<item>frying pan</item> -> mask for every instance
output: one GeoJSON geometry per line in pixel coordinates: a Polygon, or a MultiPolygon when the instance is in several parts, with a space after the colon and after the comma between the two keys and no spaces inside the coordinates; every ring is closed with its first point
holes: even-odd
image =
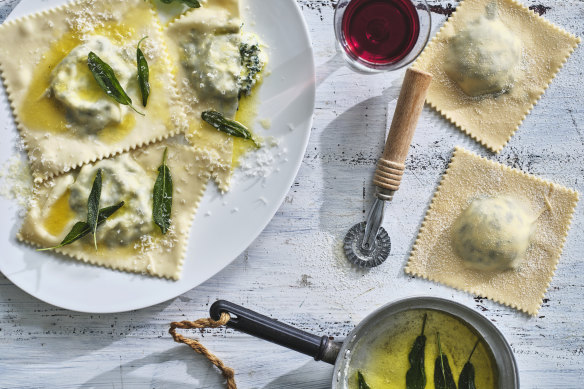
{"type": "Polygon", "coordinates": [[[393,323],[390,319],[401,312],[413,310],[434,310],[453,316],[473,330],[479,339],[483,341],[495,361],[497,387],[503,389],[519,389],[519,377],[516,362],[511,349],[501,332],[486,318],[468,307],[445,299],[430,297],[412,297],[390,303],[376,310],[360,322],[341,343],[329,337],[311,334],[227,301],[219,300],[210,307],[211,319],[218,320],[223,312],[228,313],[231,318],[227,324],[229,327],[280,345],[307,355],[324,362],[335,365],[332,380],[332,388],[347,389],[352,358],[356,358],[355,351],[371,337],[383,332],[393,323]]]}

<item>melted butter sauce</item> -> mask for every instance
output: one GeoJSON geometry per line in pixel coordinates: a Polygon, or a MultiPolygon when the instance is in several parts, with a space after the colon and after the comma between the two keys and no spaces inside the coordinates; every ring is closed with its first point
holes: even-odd
{"type": "MultiPolygon", "coordinates": [[[[98,100],[103,98],[103,92],[97,83],[92,84],[86,89],[80,90],[78,94],[79,98],[85,100],[93,102],[97,102],[98,100]]],[[[85,77],[92,76],[87,65],[81,69],[86,73],[85,77]]]]}
{"type": "Polygon", "coordinates": [[[66,236],[64,229],[76,216],[76,213],[69,207],[69,200],[70,192],[68,189],[52,206],[47,217],[44,221],[43,226],[48,233],[54,236],[66,236]]]}
{"type": "MultiPolygon", "coordinates": [[[[107,242],[100,238],[99,227],[97,234],[98,250],[95,251],[93,238],[91,234],[89,234],[78,242],[72,243],[81,245],[83,251],[88,251],[98,257],[107,259],[113,256],[117,257],[126,258],[135,257],[141,254],[143,249],[144,254],[148,253],[149,249],[160,247],[162,241],[165,237],[161,232],[158,226],[154,226],[154,228],[151,232],[147,234],[151,239],[149,244],[142,247],[139,239],[134,240],[121,245],[108,245],[107,242]]],[[[118,212],[130,212],[133,211],[126,207],[122,207],[118,212]]]]}
{"type": "MultiPolygon", "coordinates": [[[[72,125],[67,119],[66,111],[55,98],[48,96],[51,80],[51,72],[73,49],[83,43],[81,34],[77,31],[71,30],[58,39],[42,57],[33,74],[31,83],[19,113],[20,118],[24,126],[31,130],[53,133],[66,133],[72,125]]],[[[126,46],[128,42],[137,41],[141,38],[134,27],[153,19],[151,11],[146,9],[135,9],[131,14],[126,16],[122,23],[111,22],[95,28],[92,34],[107,37],[114,44],[121,47],[126,46]]],[[[160,121],[168,127],[172,126],[169,110],[169,104],[163,92],[165,86],[159,75],[169,71],[164,66],[163,61],[150,61],[150,74],[151,92],[148,102],[148,115],[150,119],[160,121]]],[[[98,139],[105,143],[115,143],[125,138],[136,125],[135,113],[131,112],[126,115],[120,123],[107,126],[98,135],[98,139]]],[[[95,88],[90,88],[80,93],[79,97],[92,101],[96,101],[101,98],[110,99],[95,82],[95,88]]],[[[126,91],[131,95],[135,105],[138,109],[142,108],[141,99],[134,92],[138,92],[137,82],[132,81],[126,91]]],[[[87,74],[81,65],[83,76],[93,77],[87,67],[87,74]]],[[[58,87],[67,87],[63,85],[58,87]]]]}
{"type": "MultiPolygon", "coordinates": [[[[243,95],[239,101],[239,106],[234,119],[247,127],[255,138],[258,139],[253,130],[253,123],[257,116],[259,100],[257,89],[261,84],[263,79],[261,77],[253,88],[251,95],[247,96],[243,95]]],[[[233,140],[233,144],[232,167],[235,168],[239,166],[240,160],[243,155],[250,150],[255,149],[255,145],[250,140],[234,137],[233,140]]]]}
{"type": "Polygon", "coordinates": [[[68,33],[56,42],[47,53],[43,55],[42,59],[35,69],[29,89],[20,109],[20,117],[24,126],[31,130],[39,130],[57,133],[61,133],[67,131],[67,121],[65,115],[65,110],[60,106],[56,100],[47,96],[47,92],[50,86],[51,72],[71,50],[82,43],[76,33],[68,33]]]}
{"type": "Polygon", "coordinates": [[[132,131],[135,126],[136,120],[134,113],[127,113],[124,117],[120,123],[111,124],[102,129],[99,133],[99,139],[106,143],[117,143],[121,141],[132,131]]]}
{"type": "MultiPolygon", "coordinates": [[[[351,360],[349,388],[357,389],[358,385],[356,375],[358,370],[362,372],[368,385],[373,389],[404,389],[406,385],[405,379],[406,373],[410,366],[408,359],[408,355],[416,338],[420,334],[424,313],[428,314],[425,330],[426,340],[425,355],[426,389],[434,389],[434,366],[438,351],[436,333],[439,332],[443,351],[447,356],[455,380],[457,384],[461,372],[477,339],[475,333],[459,320],[449,315],[434,310],[414,310],[398,314],[393,323],[388,323],[386,331],[374,339],[363,339],[355,349],[355,353],[351,360]]],[[[471,362],[475,368],[476,375],[475,379],[476,387],[480,389],[496,389],[496,376],[494,372],[494,362],[484,343],[480,342],[472,357],[471,362]]]]}

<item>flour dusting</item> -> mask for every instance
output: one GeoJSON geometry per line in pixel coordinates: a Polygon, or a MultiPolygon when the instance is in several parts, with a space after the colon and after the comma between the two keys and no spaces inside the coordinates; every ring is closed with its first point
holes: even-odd
{"type": "Polygon", "coordinates": [[[320,297],[340,304],[351,303],[354,299],[374,291],[381,293],[388,290],[393,279],[382,268],[362,269],[352,265],[345,257],[342,240],[325,231],[316,231],[308,236],[301,236],[286,242],[292,249],[299,262],[299,266],[302,276],[298,286],[308,287],[320,297]]]}

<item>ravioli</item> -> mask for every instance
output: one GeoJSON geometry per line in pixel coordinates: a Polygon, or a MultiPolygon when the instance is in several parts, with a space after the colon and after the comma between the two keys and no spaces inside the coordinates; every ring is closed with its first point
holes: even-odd
{"type": "Polygon", "coordinates": [[[457,7],[453,15],[449,18],[412,66],[433,74],[433,79],[426,98],[427,103],[468,135],[493,152],[498,152],[506,145],[526,116],[537,102],[580,41],[577,37],[554,25],[514,0],[464,0],[457,7]]]}
{"type": "Polygon", "coordinates": [[[150,3],[142,0],[117,1],[113,0],[92,1],[83,0],[0,25],[0,36],[4,42],[0,47],[0,68],[17,125],[27,150],[34,179],[39,182],[91,162],[145,145],[185,131],[186,120],[179,103],[173,74],[175,70],[168,57],[159,22],[150,3]],[[107,96],[99,87],[86,64],[89,51],[93,51],[110,65],[142,116],[107,96]],[[151,92],[146,108],[142,106],[137,78],[136,49],[139,40],[147,36],[140,46],[149,63],[151,92]]]}
{"type": "Polygon", "coordinates": [[[209,178],[205,156],[194,151],[192,147],[179,143],[175,138],[90,164],[37,185],[34,199],[17,236],[19,240],[40,248],[53,247],[60,243],[76,222],[86,220],[87,210],[87,198],[97,169],[101,167],[103,184],[100,208],[110,206],[120,201],[125,201],[125,205],[97,228],[97,251],[94,246],[93,236],[89,235],[54,251],[81,261],[114,269],[174,279],[179,279],[186,250],[190,227],[209,178]],[[168,148],[167,163],[174,183],[170,229],[164,236],[152,220],[152,193],[165,148],[168,148]]]}
{"type": "Polygon", "coordinates": [[[212,176],[221,191],[228,190],[233,169],[234,151],[234,143],[238,141],[203,122],[201,116],[202,111],[211,110],[221,112],[226,118],[234,118],[238,109],[241,85],[240,80],[242,69],[240,46],[243,40],[238,0],[220,0],[205,3],[202,7],[190,11],[170,24],[165,30],[165,34],[171,59],[178,66],[177,83],[181,100],[188,118],[189,126],[186,137],[198,150],[207,154],[211,163],[212,176]]]}
{"type": "Polygon", "coordinates": [[[484,198],[477,198],[461,213],[454,223],[452,242],[456,253],[463,259],[464,265],[470,268],[485,271],[501,271],[519,268],[524,259],[527,251],[537,218],[529,213],[522,201],[509,196],[496,196],[484,198]]]}
{"type": "Polygon", "coordinates": [[[512,90],[515,79],[520,78],[520,67],[522,46],[519,39],[500,19],[496,8],[492,6],[487,8],[486,15],[480,17],[474,21],[469,23],[451,39],[448,52],[444,66],[447,74],[468,96],[476,97],[491,94],[500,94],[512,90]]]}
{"type": "Polygon", "coordinates": [[[408,274],[421,277],[505,304],[535,316],[542,303],[543,298],[557,266],[578,200],[578,193],[572,190],[484,158],[457,147],[430,205],[412,249],[405,271],[408,274]],[[468,235],[457,237],[461,229],[460,217],[465,218],[465,211],[472,215],[466,222],[476,222],[482,217],[473,218],[472,214],[488,213],[490,219],[495,215],[500,223],[506,221],[506,213],[501,220],[491,208],[506,200],[502,199],[514,199],[514,205],[507,208],[520,206],[520,211],[515,210],[515,215],[528,220],[508,221],[508,234],[513,226],[519,230],[514,237],[500,233],[493,233],[493,228],[484,228],[482,233],[469,231],[468,235]],[[501,265],[487,269],[470,266],[456,246],[456,241],[461,238],[472,238],[474,246],[489,245],[499,251],[493,257],[499,256],[497,264],[515,265],[511,259],[524,251],[523,263],[513,270],[501,271],[501,265]],[[491,199],[490,207],[485,207],[484,199],[491,199]],[[501,244],[489,242],[494,236],[501,244]],[[471,210],[476,205],[481,205],[482,210],[471,210]],[[511,238],[511,244],[505,242],[511,238]]]}

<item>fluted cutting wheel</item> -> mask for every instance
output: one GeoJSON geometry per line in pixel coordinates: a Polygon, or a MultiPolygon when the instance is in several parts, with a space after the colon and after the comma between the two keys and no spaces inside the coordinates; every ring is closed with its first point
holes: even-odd
{"type": "Polygon", "coordinates": [[[379,265],[385,261],[389,255],[391,247],[391,243],[390,238],[385,229],[381,227],[378,232],[373,249],[368,251],[363,250],[361,246],[364,238],[366,222],[362,222],[355,225],[349,230],[344,239],[344,251],[349,261],[360,268],[371,268],[379,265]]]}

